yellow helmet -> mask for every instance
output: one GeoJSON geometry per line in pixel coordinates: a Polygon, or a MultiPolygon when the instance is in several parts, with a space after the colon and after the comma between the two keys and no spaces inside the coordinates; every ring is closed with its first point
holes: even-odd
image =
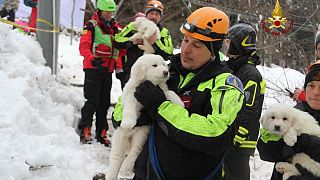
{"type": "Polygon", "coordinates": [[[215,41],[222,40],[226,38],[229,27],[229,19],[227,15],[223,12],[215,8],[211,7],[202,7],[193,12],[185,21],[181,30],[182,33],[199,40],[206,41],[215,41]]]}

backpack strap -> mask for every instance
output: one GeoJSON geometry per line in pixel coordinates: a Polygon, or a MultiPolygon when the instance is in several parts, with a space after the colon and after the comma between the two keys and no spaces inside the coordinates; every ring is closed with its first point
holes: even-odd
{"type": "Polygon", "coordinates": [[[162,171],[158,160],[157,155],[156,149],[154,141],[154,123],[153,123],[150,128],[149,139],[148,148],[149,146],[149,158],[153,169],[157,177],[157,180],[165,180],[164,176],[162,171]]]}
{"type": "Polygon", "coordinates": [[[95,20],[89,20],[88,24],[87,25],[87,29],[91,31],[92,44],[91,49],[93,53],[93,43],[94,45],[93,41],[94,43],[95,33],[95,26],[97,25],[97,21],[95,20]]]}

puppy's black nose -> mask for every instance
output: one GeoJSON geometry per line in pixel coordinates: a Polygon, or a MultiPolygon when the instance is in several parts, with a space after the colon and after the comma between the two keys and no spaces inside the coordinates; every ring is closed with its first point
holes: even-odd
{"type": "Polygon", "coordinates": [[[168,71],[163,71],[164,77],[167,77],[169,75],[168,71]]]}
{"type": "Polygon", "coordinates": [[[275,131],[280,131],[281,130],[281,126],[277,125],[275,125],[274,128],[275,131]]]}

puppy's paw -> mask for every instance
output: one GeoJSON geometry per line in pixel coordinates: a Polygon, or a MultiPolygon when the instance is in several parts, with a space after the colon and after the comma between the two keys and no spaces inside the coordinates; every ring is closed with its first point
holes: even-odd
{"type": "Polygon", "coordinates": [[[155,51],[152,46],[147,45],[143,44],[144,45],[138,45],[139,49],[140,49],[144,51],[144,54],[153,54],[155,51]]]}
{"type": "Polygon", "coordinates": [[[133,168],[123,167],[122,167],[121,171],[119,173],[120,180],[121,178],[124,179],[133,179],[134,175],[133,168]]]}
{"type": "Polygon", "coordinates": [[[287,180],[292,176],[294,176],[290,173],[284,173],[283,176],[282,180],[287,180]]]}
{"type": "Polygon", "coordinates": [[[165,92],[165,94],[168,100],[169,100],[173,103],[181,106],[184,107],[184,103],[183,102],[180,98],[174,91],[169,90],[165,92]]]}
{"type": "Polygon", "coordinates": [[[285,137],[283,138],[285,143],[289,146],[294,146],[294,145],[297,141],[297,137],[288,136],[290,137],[283,136],[285,137]]]}
{"type": "Polygon", "coordinates": [[[289,168],[287,168],[291,165],[287,162],[277,162],[275,167],[277,172],[281,173],[284,174],[282,173],[288,172],[289,168]]]}
{"type": "Polygon", "coordinates": [[[123,129],[133,129],[135,127],[136,123],[136,121],[130,120],[125,120],[127,121],[122,121],[120,125],[123,129]]]}

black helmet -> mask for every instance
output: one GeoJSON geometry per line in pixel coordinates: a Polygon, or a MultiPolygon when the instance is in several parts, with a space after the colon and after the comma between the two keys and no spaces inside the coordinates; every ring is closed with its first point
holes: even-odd
{"type": "Polygon", "coordinates": [[[228,54],[232,55],[249,54],[250,54],[256,50],[256,33],[253,27],[248,24],[244,23],[240,23],[231,27],[229,30],[227,39],[230,39],[230,45],[228,49],[228,54]]]}

